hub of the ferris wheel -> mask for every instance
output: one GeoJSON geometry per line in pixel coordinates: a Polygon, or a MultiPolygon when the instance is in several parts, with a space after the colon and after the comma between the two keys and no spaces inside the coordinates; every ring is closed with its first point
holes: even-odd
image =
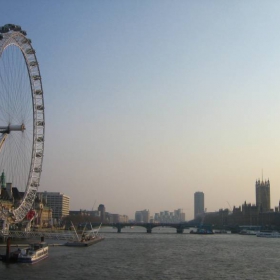
{"type": "Polygon", "coordinates": [[[22,131],[22,132],[26,129],[24,124],[20,125],[14,125],[4,126],[0,126],[0,152],[8,135],[11,131],[22,131]]]}
{"type": "Polygon", "coordinates": [[[4,126],[0,126],[0,133],[4,134],[8,134],[12,131],[22,131],[22,133],[25,129],[25,125],[23,124],[19,125],[14,125],[4,126]]]}

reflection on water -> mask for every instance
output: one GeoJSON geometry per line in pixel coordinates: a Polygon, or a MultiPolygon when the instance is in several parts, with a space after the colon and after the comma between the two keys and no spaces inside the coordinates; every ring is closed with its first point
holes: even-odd
{"type": "MultiPolygon", "coordinates": [[[[258,238],[254,236],[245,236],[232,234],[194,235],[186,233],[182,234],[177,234],[175,229],[167,228],[154,228],[151,234],[147,234],[145,227],[123,228],[121,233],[117,233],[117,229],[103,228],[102,233],[105,237],[104,241],[93,246],[84,248],[62,247],[50,247],[49,258],[35,265],[15,264],[7,265],[0,262],[0,278],[13,279],[98,279],[208,279],[279,279],[280,250],[278,250],[280,239],[274,239],[258,238]]],[[[49,241],[53,243],[58,241],[49,241]]]]}

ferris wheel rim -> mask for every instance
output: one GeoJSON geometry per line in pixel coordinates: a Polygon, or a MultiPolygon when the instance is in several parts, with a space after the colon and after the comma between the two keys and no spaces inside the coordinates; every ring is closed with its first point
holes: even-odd
{"type": "Polygon", "coordinates": [[[19,222],[24,219],[27,213],[32,207],[39,185],[41,176],[44,152],[45,122],[45,114],[44,105],[43,90],[40,71],[38,62],[35,51],[31,44],[31,40],[25,37],[25,35],[18,31],[11,30],[8,33],[2,34],[2,38],[0,41],[0,60],[5,49],[13,45],[20,50],[24,58],[28,74],[30,86],[30,96],[32,100],[33,131],[32,136],[32,142],[31,159],[27,182],[25,188],[25,193],[20,205],[10,213],[10,222],[19,222]]]}

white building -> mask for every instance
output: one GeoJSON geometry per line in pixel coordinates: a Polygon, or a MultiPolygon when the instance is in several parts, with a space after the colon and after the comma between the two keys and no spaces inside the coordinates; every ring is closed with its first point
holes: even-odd
{"type": "Polygon", "coordinates": [[[58,221],[62,219],[64,217],[69,215],[70,205],[70,197],[58,192],[48,192],[44,191],[46,192],[42,192],[38,193],[43,195],[42,196],[46,199],[46,203],[52,210],[52,218],[56,219],[58,221]]]}

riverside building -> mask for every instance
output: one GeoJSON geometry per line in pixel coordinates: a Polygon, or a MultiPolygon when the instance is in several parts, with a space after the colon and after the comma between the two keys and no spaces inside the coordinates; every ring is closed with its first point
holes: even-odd
{"type": "Polygon", "coordinates": [[[185,213],[183,213],[182,209],[176,209],[178,210],[174,210],[174,212],[164,211],[159,212],[161,213],[155,213],[154,218],[154,222],[159,223],[175,223],[184,222],[185,220],[185,213]]]}
{"type": "Polygon", "coordinates": [[[51,208],[52,210],[52,218],[57,220],[58,221],[65,217],[69,215],[70,203],[70,197],[62,193],[58,192],[48,192],[44,191],[46,192],[41,192],[37,194],[42,195],[45,200],[46,200],[47,206],[51,208]]]}
{"type": "Polygon", "coordinates": [[[150,222],[150,211],[145,209],[145,210],[140,211],[136,211],[135,214],[135,221],[138,222],[146,223],[150,222]]]}
{"type": "Polygon", "coordinates": [[[256,205],[258,208],[259,212],[266,212],[270,211],[270,180],[264,181],[257,180],[256,183],[256,205]]]}
{"type": "Polygon", "coordinates": [[[105,204],[100,204],[98,207],[98,211],[100,212],[101,222],[105,222],[106,220],[106,209],[104,205],[105,204]]]}
{"type": "Polygon", "coordinates": [[[194,218],[195,218],[199,215],[203,214],[204,212],[204,193],[202,192],[195,192],[194,197],[194,218]]]}

